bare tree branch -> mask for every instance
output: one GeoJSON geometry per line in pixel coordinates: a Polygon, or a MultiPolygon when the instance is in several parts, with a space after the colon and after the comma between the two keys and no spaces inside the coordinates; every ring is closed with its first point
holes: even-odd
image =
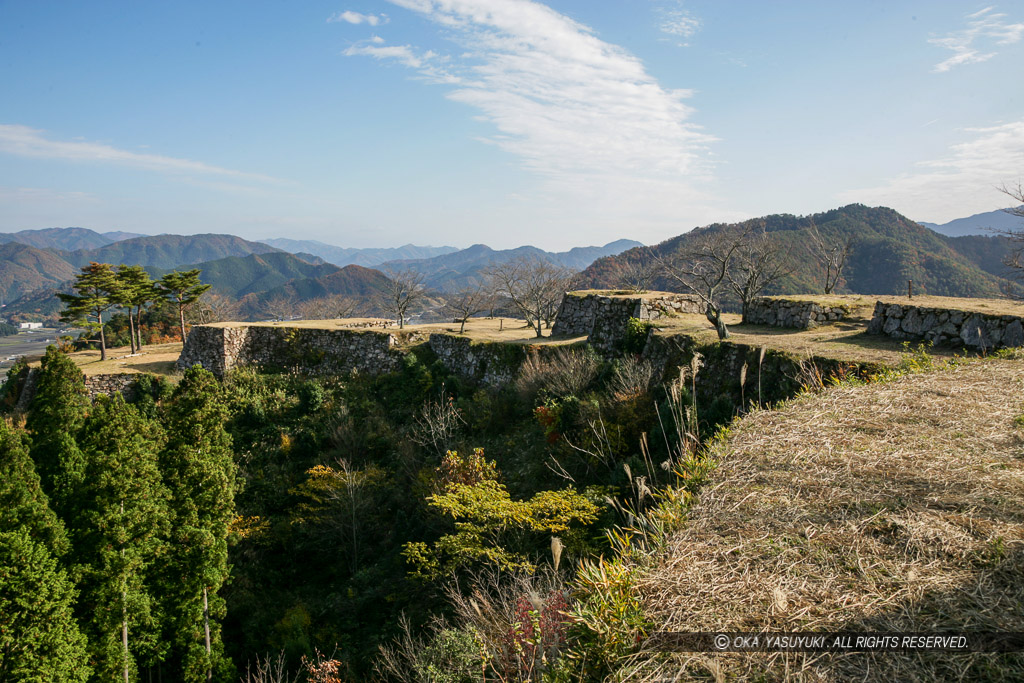
{"type": "Polygon", "coordinates": [[[471,317],[488,309],[492,305],[491,294],[483,284],[464,286],[449,296],[444,305],[445,310],[453,314],[456,321],[461,323],[459,333],[463,333],[467,320],[471,317]]]}
{"type": "Polygon", "coordinates": [[[573,274],[566,268],[535,258],[522,257],[517,259],[488,267],[485,272],[490,282],[492,291],[509,299],[517,310],[535,331],[537,337],[541,337],[544,324],[550,325],[556,315],[563,296],[570,283],[573,274]]]}
{"type": "Polygon", "coordinates": [[[397,319],[400,329],[404,327],[411,306],[423,298],[424,294],[423,282],[425,275],[412,269],[401,270],[385,269],[384,273],[388,278],[388,283],[382,297],[381,305],[384,310],[392,315],[397,319]]]}
{"type": "Polygon", "coordinates": [[[831,240],[822,236],[815,223],[811,219],[809,231],[810,235],[809,248],[813,256],[821,263],[824,270],[824,294],[832,294],[840,279],[845,265],[852,250],[853,238],[848,236],[831,240]]]}

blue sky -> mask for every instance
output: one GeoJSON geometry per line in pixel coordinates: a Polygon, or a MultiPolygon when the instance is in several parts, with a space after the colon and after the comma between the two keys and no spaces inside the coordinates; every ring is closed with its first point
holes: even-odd
{"type": "Polygon", "coordinates": [[[291,237],[356,247],[419,244],[566,247],[630,238],[652,244],[700,225],[779,212],[805,214],[854,202],[890,206],[917,220],[940,222],[1009,204],[996,186],[1020,182],[1024,169],[1024,2],[779,2],[447,0],[260,2],[0,2],[0,232],[65,225],[146,233],[228,232],[250,238],[291,237]]]}

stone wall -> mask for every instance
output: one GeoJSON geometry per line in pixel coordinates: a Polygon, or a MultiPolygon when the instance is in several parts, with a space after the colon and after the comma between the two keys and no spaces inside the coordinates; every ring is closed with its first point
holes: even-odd
{"type": "Polygon", "coordinates": [[[811,301],[793,300],[769,297],[762,297],[752,300],[747,312],[746,322],[753,324],[762,324],[790,328],[805,329],[840,320],[849,312],[849,307],[840,304],[831,306],[823,305],[811,301]]]}
{"type": "Polygon", "coordinates": [[[393,333],[364,330],[297,328],[262,326],[240,326],[232,327],[197,326],[192,329],[176,366],[183,370],[197,364],[219,376],[236,367],[253,366],[262,368],[295,370],[312,375],[333,375],[357,372],[372,374],[386,373],[399,368],[403,354],[397,347],[398,341],[393,333]]]}
{"type": "Polygon", "coordinates": [[[514,380],[526,358],[526,346],[488,342],[474,342],[470,338],[448,334],[432,334],[429,338],[429,346],[449,371],[464,378],[473,380],[491,387],[503,386],[514,380]]]}
{"type": "Polygon", "coordinates": [[[553,336],[588,336],[588,341],[598,350],[609,353],[624,336],[628,319],[655,320],[663,317],[685,313],[703,313],[704,307],[697,298],[690,295],[663,293],[640,294],[633,296],[610,296],[596,293],[586,294],[568,293],[564,298],[552,330],[553,336]]]}
{"type": "Polygon", "coordinates": [[[867,332],[871,334],[882,334],[898,339],[930,341],[935,344],[952,344],[976,350],[991,350],[1006,347],[1024,346],[1024,323],[1021,316],[988,314],[969,311],[939,308],[921,307],[910,304],[887,303],[880,301],[876,303],[867,332]]]}
{"type": "Polygon", "coordinates": [[[99,394],[110,395],[120,392],[126,400],[133,400],[135,391],[135,385],[140,376],[140,374],[124,373],[116,374],[101,374],[85,376],[85,385],[87,393],[90,399],[95,399],[99,394]]]}

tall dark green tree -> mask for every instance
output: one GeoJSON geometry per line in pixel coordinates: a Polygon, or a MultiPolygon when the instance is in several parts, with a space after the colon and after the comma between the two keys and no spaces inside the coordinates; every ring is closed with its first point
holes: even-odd
{"type": "Polygon", "coordinates": [[[83,266],[73,286],[77,294],[58,293],[57,295],[67,307],[60,313],[63,321],[83,324],[92,329],[98,329],[100,338],[101,360],[106,360],[105,338],[103,328],[103,316],[105,312],[116,306],[120,290],[120,285],[110,264],[92,262],[87,266],[83,266]],[[95,322],[89,318],[95,316],[95,322]]]}
{"type": "Polygon", "coordinates": [[[85,681],[90,674],[86,653],[86,641],[73,617],[73,605],[77,592],[67,574],[58,564],[58,557],[67,551],[68,543],[63,527],[49,506],[30,457],[19,435],[0,419],[0,682],[85,681]]]}
{"type": "Polygon", "coordinates": [[[160,297],[155,288],[155,284],[142,266],[137,265],[129,266],[122,264],[116,272],[116,277],[120,287],[117,297],[117,303],[127,309],[132,353],[136,353],[142,347],[141,324],[141,314],[146,305],[160,297]]]}
{"type": "Polygon", "coordinates": [[[158,424],[144,418],[117,393],[111,398],[99,397],[78,439],[87,463],[85,480],[77,497],[78,506],[69,522],[81,592],[79,615],[90,641],[90,651],[98,679],[108,681],[123,677],[128,682],[140,661],[152,663],[163,656],[154,586],[151,580],[154,565],[161,560],[168,527],[168,493],[158,469],[158,454],[163,438],[158,424]]]}
{"type": "Polygon", "coordinates": [[[210,289],[211,285],[201,283],[199,278],[201,271],[197,269],[186,271],[175,271],[165,274],[157,284],[158,289],[166,298],[177,306],[179,317],[182,341],[186,341],[185,318],[185,311],[198,301],[203,294],[210,289]]]}
{"type": "Polygon", "coordinates": [[[31,437],[31,453],[43,482],[43,489],[50,498],[53,508],[65,520],[77,489],[85,479],[86,460],[77,444],[76,437],[83,424],[90,405],[86,392],[83,374],[67,355],[50,346],[43,357],[35,395],[27,418],[26,427],[31,437]]]}
{"type": "Polygon", "coordinates": [[[187,681],[213,680],[214,674],[230,668],[230,662],[224,660],[219,621],[224,612],[224,601],[217,594],[229,575],[227,539],[229,526],[235,514],[234,500],[236,473],[231,438],[224,428],[228,415],[220,385],[211,373],[197,366],[186,372],[166,410],[167,443],[161,457],[162,471],[171,494],[170,517],[172,526],[167,567],[170,576],[167,582],[168,613],[174,615],[172,622],[181,657],[183,679],[187,681]]]}

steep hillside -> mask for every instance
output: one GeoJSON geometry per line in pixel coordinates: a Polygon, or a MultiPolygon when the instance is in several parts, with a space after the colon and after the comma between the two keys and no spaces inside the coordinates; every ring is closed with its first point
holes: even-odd
{"type": "MultiPolygon", "coordinates": [[[[315,265],[283,251],[243,256],[235,256],[193,264],[184,264],[177,266],[178,270],[197,268],[201,270],[200,278],[203,283],[211,285],[214,292],[222,295],[239,298],[251,293],[258,293],[279,287],[293,280],[326,277],[340,269],[330,264],[315,265]]],[[[149,268],[148,270],[155,279],[172,269],[149,268]]]]}
{"type": "Polygon", "coordinates": [[[51,251],[38,249],[30,246],[14,242],[0,245],[0,294],[7,303],[33,290],[54,286],[73,277],[78,273],[78,269],[51,251]]]}
{"type": "Polygon", "coordinates": [[[242,256],[280,251],[273,247],[260,243],[248,241],[232,235],[214,234],[186,235],[172,235],[145,236],[117,242],[95,249],[74,251],[65,255],[67,260],[78,267],[93,261],[115,264],[134,264],[169,269],[184,264],[195,264],[233,256],[242,256]]]}
{"type": "Polygon", "coordinates": [[[359,301],[367,306],[386,289],[388,278],[379,271],[355,265],[350,265],[339,269],[327,265],[335,271],[319,277],[310,277],[292,280],[277,287],[261,292],[254,292],[242,298],[242,313],[244,319],[254,319],[264,316],[269,302],[282,301],[294,306],[308,300],[337,295],[359,301]]]}
{"type": "Polygon", "coordinates": [[[946,236],[953,237],[959,237],[969,235],[990,235],[993,230],[1014,230],[1022,228],[1022,222],[1020,218],[1001,210],[986,212],[958,219],[942,224],[920,222],[920,224],[946,236]]]}
{"type": "Polygon", "coordinates": [[[432,258],[387,262],[382,267],[398,270],[411,269],[425,274],[425,284],[429,287],[444,291],[451,291],[463,286],[475,284],[482,279],[481,271],[489,265],[507,262],[521,257],[538,259],[554,263],[574,271],[581,270],[599,258],[620,253],[628,249],[643,246],[637,241],[622,239],[600,247],[578,247],[565,252],[548,252],[532,246],[526,246],[505,250],[495,250],[483,244],[477,244],[460,251],[432,258]]]}
{"type": "Polygon", "coordinates": [[[426,259],[457,251],[455,247],[418,246],[410,244],[395,248],[345,248],[310,240],[295,240],[283,238],[277,238],[262,241],[272,246],[294,254],[305,252],[319,257],[337,266],[356,265],[372,267],[388,261],[411,259],[426,259]]]}
{"type": "MultiPolygon", "coordinates": [[[[732,425],[727,436],[713,445],[710,454],[717,464],[678,533],[668,541],[666,557],[641,571],[641,600],[656,632],[926,632],[930,633],[1017,632],[1024,630],[1024,551],[1024,463],[1021,459],[1021,392],[1024,388],[1024,361],[1018,358],[982,360],[863,386],[841,387],[801,396],[779,410],[756,411],[732,425]]],[[[760,680],[845,681],[1022,680],[1024,659],[1019,653],[916,651],[912,652],[832,653],[736,652],[694,657],[678,653],[642,653],[632,661],[634,680],[760,680]]]]}
{"type": "MultiPolygon", "coordinates": [[[[944,296],[990,297],[999,295],[1003,280],[972,261],[972,251],[954,249],[948,239],[887,208],[851,205],[804,218],[786,214],[768,216],[749,222],[756,225],[763,221],[768,235],[781,249],[780,256],[790,272],[769,294],[821,292],[822,267],[809,250],[811,221],[827,241],[838,243],[848,238],[852,240],[852,250],[837,293],[894,294],[905,292],[908,280],[913,280],[915,292],[944,296]]],[[[716,224],[675,237],[650,248],[629,250],[618,256],[600,259],[583,272],[582,279],[585,287],[604,288],[621,286],[625,264],[651,258],[651,254],[665,256],[676,252],[700,235],[734,229],[745,224],[716,224]]],[[[673,285],[669,280],[655,280],[655,288],[671,289],[673,285]]]]}

